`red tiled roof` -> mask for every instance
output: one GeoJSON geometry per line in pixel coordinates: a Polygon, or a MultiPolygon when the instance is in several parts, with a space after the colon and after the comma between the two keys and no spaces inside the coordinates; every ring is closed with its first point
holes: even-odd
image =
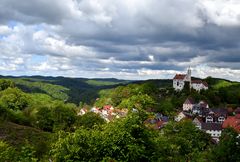
{"type": "Polygon", "coordinates": [[[176,74],[174,78],[172,79],[183,80],[185,80],[183,79],[187,76],[184,74],[176,74]]]}
{"type": "Polygon", "coordinates": [[[200,80],[193,80],[190,82],[198,84],[202,84],[202,81],[200,80]]]}
{"type": "Polygon", "coordinates": [[[158,128],[164,126],[162,125],[166,122],[162,121],[158,121],[156,124],[158,128]]]}
{"type": "Polygon", "coordinates": [[[236,131],[240,133],[240,114],[235,115],[237,116],[231,116],[227,117],[227,119],[223,122],[223,126],[222,127],[224,128],[231,127],[235,129],[236,131]]]}
{"type": "Polygon", "coordinates": [[[106,105],[105,104],[104,109],[109,109],[113,106],[109,105],[106,105]]]}
{"type": "Polygon", "coordinates": [[[191,82],[194,84],[202,84],[207,87],[208,87],[208,86],[207,82],[200,80],[192,80],[191,82]]]}
{"type": "Polygon", "coordinates": [[[208,87],[208,83],[204,81],[202,82],[204,86],[208,87]]]}

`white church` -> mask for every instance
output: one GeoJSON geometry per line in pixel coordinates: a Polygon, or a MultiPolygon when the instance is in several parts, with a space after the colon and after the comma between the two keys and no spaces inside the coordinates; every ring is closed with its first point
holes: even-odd
{"type": "Polygon", "coordinates": [[[173,79],[173,87],[176,91],[180,91],[183,90],[183,89],[185,85],[187,81],[188,82],[191,88],[196,90],[197,91],[206,90],[208,89],[208,85],[205,81],[199,80],[192,80],[191,75],[191,71],[190,66],[187,71],[187,74],[176,74],[174,78],[173,79]]]}

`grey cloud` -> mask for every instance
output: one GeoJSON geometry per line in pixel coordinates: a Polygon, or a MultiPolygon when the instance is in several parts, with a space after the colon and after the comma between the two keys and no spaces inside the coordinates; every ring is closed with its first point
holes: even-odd
{"type": "Polygon", "coordinates": [[[60,0],[26,0],[22,1],[10,0],[2,0],[0,4],[0,22],[17,21],[24,23],[31,24],[41,23],[58,24],[65,18],[68,18],[68,15],[71,14],[68,5],[72,1],[60,0]]]}
{"type": "MultiPolygon", "coordinates": [[[[6,24],[10,21],[16,21],[23,25],[19,32],[15,31],[22,45],[16,46],[20,50],[14,55],[31,55],[35,54],[45,56],[56,61],[45,64],[45,68],[52,68],[49,66],[54,66],[60,71],[64,71],[74,69],[76,71],[80,69],[85,70],[118,72],[125,71],[136,73],[139,69],[160,70],[168,70],[183,71],[189,65],[197,65],[206,64],[212,67],[221,67],[233,69],[239,69],[240,59],[240,40],[239,36],[240,32],[240,21],[233,24],[227,20],[213,17],[208,9],[202,1],[198,0],[185,0],[181,1],[177,0],[143,0],[137,1],[133,0],[125,1],[115,0],[117,1],[107,0],[100,1],[88,0],[71,1],[69,0],[27,0],[19,2],[14,0],[2,0],[0,3],[0,23],[6,24]],[[47,33],[37,39],[33,38],[39,30],[47,33]],[[61,59],[68,59],[68,61],[61,62],[61,59]]],[[[2,49],[3,54],[10,56],[9,50],[2,49]]],[[[4,42],[0,40],[0,47],[4,42]]],[[[14,49],[15,44],[10,47],[14,49]]],[[[44,69],[43,64],[41,68],[44,69]]]]}

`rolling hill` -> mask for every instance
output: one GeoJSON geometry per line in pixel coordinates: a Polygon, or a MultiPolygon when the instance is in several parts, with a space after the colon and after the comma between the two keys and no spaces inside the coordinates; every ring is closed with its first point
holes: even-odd
{"type": "MultiPolygon", "coordinates": [[[[22,76],[18,77],[8,76],[0,76],[0,78],[10,79],[15,83],[17,87],[28,93],[41,93],[46,94],[56,99],[62,100],[66,102],[71,102],[79,105],[79,102],[83,102],[88,104],[92,104],[95,102],[96,98],[100,97],[99,92],[102,90],[115,88],[121,85],[150,83],[153,84],[158,88],[172,88],[172,79],[154,79],[150,80],[138,81],[120,80],[112,78],[95,78],[91,79],[83,78],[78,78],[56,77],[34,76],[22,76]]],[[[231,81],[224,79],[208,77],[208,78],[204,79],[209,85],[210,89],[217,92],[221,94],[223,102],[229,103],[234,103],[238,102],[238,97],[240,96],[239,91],[240,93],[240,83],[231,81]]]]}
{"type": "Polygon", "coordinates": [[[124,85],[129,83],[132,81],[124,80],[120,80],[112,78],[102,79],[71,78],[61,77],[55,77],[33,76],[22,76],[18,77],[8,76],[0,76],[0,79],[9,79],[13,81],[16,85],[19,88],[28,93],[43,93],[48,95],[56,99],[62,100],[67,102],[71,102],[77,104],[81,101],[89,104],[94,102],[95,100],[98,96],[98,92],[103,89],[108,89],[116,87],[120,85],[124,85]]]}

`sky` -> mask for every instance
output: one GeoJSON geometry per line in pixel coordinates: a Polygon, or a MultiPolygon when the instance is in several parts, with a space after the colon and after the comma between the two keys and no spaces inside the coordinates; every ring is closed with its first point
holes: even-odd
{"type": "Polygon", "coordinates": [[[171,78],[177,73],[184,73],[191,65],[192,74],[197,77],[204,78],[208,76],[240,81],[240,0],[234,0],[20,0],[0,0],[0,75],[35,75],[99,78],[140,79],[160,79],[171,78]]]}

